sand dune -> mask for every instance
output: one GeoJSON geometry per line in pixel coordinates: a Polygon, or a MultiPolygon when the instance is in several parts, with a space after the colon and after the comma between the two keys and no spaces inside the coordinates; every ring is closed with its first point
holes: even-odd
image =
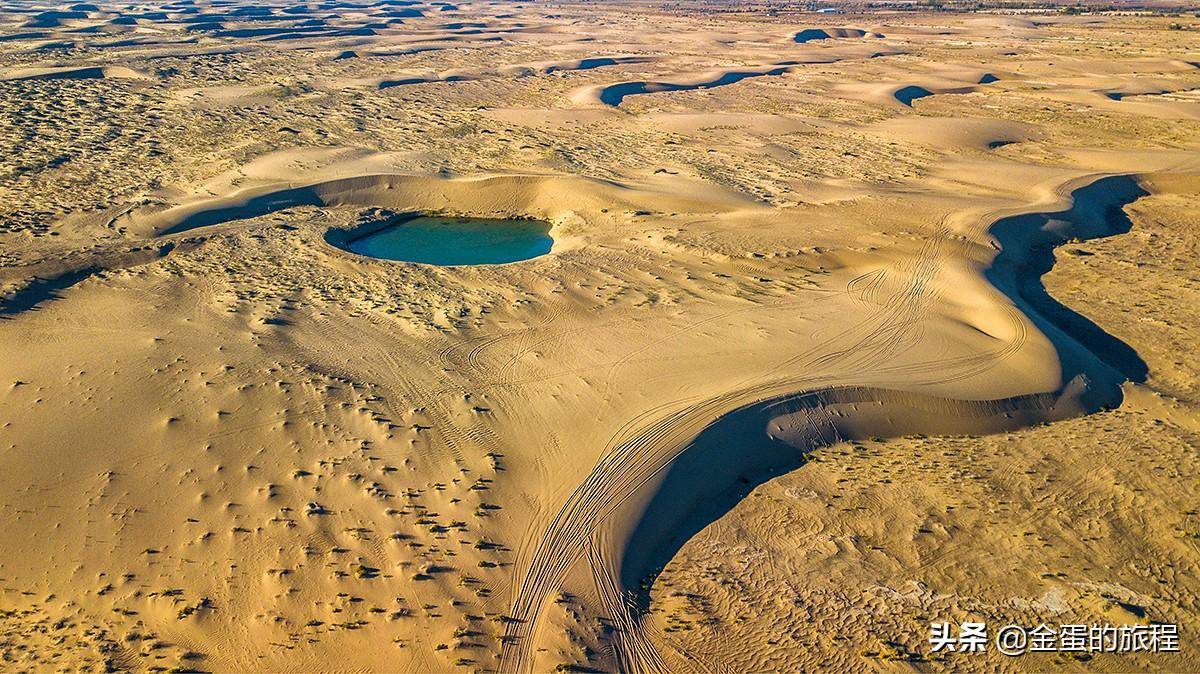
{"type": "Polygon", "coordinates": [[[865,30],[854,28],[807,28],[796,33],[793,37],[794,42],[803,43],[817,40],[871,37],[884,37],[880,34],[876,33],[869,33],[865,30]]]}
{"type": "MultiPolygon", "coordinates": [[[[174,234],[222,223],[252,218],[299,206],[358,206],[455,213],[454,203],[471,203],[470,213],[474,215],[526,216],[554,220],[562,219],[565,212],[580,208],[599,209],[603,207],[631,208],[648,193],[630,186],[566,176],[511,175],[507,176],[473,176],[465,178],[437,178],[409,175],[365,174],[320,181],[300,186],[272,184],[240,190],[227,196],[195,201],[167,209],[148,212],[132,211],[118,223],[132,232],[160,235],[174,234]]],[[[654,196],[660,207],[681,210],[754,207],[753,201],[728,193],[701,194],[694,186],[678,185],[673,193],[656,192],[654,196]]]]}
{"type": "Polygon", "coordinates": [[[547,74],[555,72],[586,70],[616,65],[644,63],[651,62],[654,58],[643,56],[594,56],[575,59],[552,61],[547,61],[511,66],[501,69],[502,73],[519,75],[530,74],[547,74]]]}
{"type": "Polygon", "coordinates": [[[924,79],[913,83],[900,83],[870,84],[860,83],[836,86],[835,92],[841,95],[883,105],[912,107],[913,101],[938,94],[965,94],[978,91],[979,87],[999,80],[992,73],[974,74],[949,73],[935,78],[924,79]]]}
{"type": "Polygon", "coordinates": [[[784,75],[806,66],[816,64],[837,62],[845,59],[862,58],[873,58],[900,52],[883,49],[877,50],[829,51],[813,56],[806,56],[799,60],[790,60],[752,67],[721,69],[700,73],[676,75],[661,80],[645,81],[627,81],[604,85],[594,85],[582,88],[571,96],[576,103],[619,106],[625,98],[641,94],[714,88],[737,83],[750,78],[784,75]]]}
{"type": "MultiPolygon", "coordinates": [[[[876,437],[897,437],[916,432],[943,434],[986,434],[1071,416],[1119,403],[1122,376],[1064,332],[1054,339],[1064,366],[1061,388],[1052,394],[1032,394],[999,400],[955,400],[886,389],[830,388],[781,394],[775,392],[823,380],[813,374],[830,361],[818,359],[799,369],[805,375],[757,384],[749,390],[729,392],[713,400],[695,401],[684,411],[662,417],[611,450],[566,504],[535,551],[506,633],[515,647],[505,650],[501,670],[518,671],[528,667],[529,651],[521,647],[538,628],[541,607],[548,601],[543,588],[561,586],[566,580],[558,576],[590,554],[603,561],[590,567],[591,573],[612,578],[594,578],[597,593],[636,594],[637,586],[674,556],[678,545],[715,519],[755,485],[757,481],[799,467],[804,453],[824,445],[876,437]],[[753,443],[755,451],[730,453],[728,447],[753,443]],[[591,503],[617,503],[618,508],[595,510],[591,503]]],[[[1045,331],[1048,317],[1034,318],[1023,297],[1028,281],[1035,281],[1046,271],[1028,259],[1031,251],[1044,251],[1044,242],[1112,234],[1105,214],[1145,193],[1133,180],[1107,178],[1073,190],[1071,208],[1057,213],[1007,216],[989,227],[1002,244],[988,278],[1045,331]],[[1068,229],[1031,226],[1030,218],[1070,224],[1068,229]]],[[[622,669],[656,669],[654,651],[645,644],[621,643],[622,669]]],[[[639,613],[613,619],[629,630],[622,638],[637,640],[639,613]]],[[[952,367],[938,370],[941,376],[956,377],[952,367]]],[[[622,611],[620,601],[609,603],[609,611],[622,611]]],[[[1022,339],[1013,341],[1007,348],[1021,350],[1022,339]]],[[[960,366],[972,371],[978,365],[964,360],[960,366]]],[[[972,304],[988,302],[983,293],[972,304]]]]}
{"type": "Polygon", "coordinates": [[[6,71],[0,76],[0,80],[10,81],[33,80],[81,79],[102,79],[106,78],[129,79],[150,79],[149,75],[124,66],[84,66],[78,67],[65,66],[61,67],[23,68],[6,71]]]}
{"type": "Polygon", "coordinates": [[[533,76],[562,72],[587,70],[625,64],[645,63],[654,60],[650,57],[636,56],[593,56],[574,59],[536,62],[525,64],[514,64],[491,69],[464,68],[437,72],[399,73],[388,77],[346,80],[342,80],[334,84],[352,87],[373,87],[379,89],[386,89],[394,87],[437,82],[456,82],[486,80],[492,78],[533,76]]]}
{"type": "Polygon", "coordinates": [[[721,70],[691,75],[684,75],[667,80],[657,81],[632,81],[600,86],[592,86],[582,89],[573,96],[573,100],[580,103],[596,103],[618,107],[626,97],[650,93],[704,89],[723,86],[736,83],[748,78],[781,75],[790,72],[793,64],[786,63],[742,69],[721,70]]]}
{"type": "Polygon", "coordinates": [[[811,131],[815,128],[808,121],[787,116],[749,113],[662,113],[641,116],[642,123],[672,132],[705,136],[715,129],[746,129],[765,136],[811,131]]]}
{"type": "Polygon", "coordinates": [[[1011,144],[1031,140],[1037,135],[1031,125],[1004,120],[949,118],[922,116],[908,116],[888,119],[871,126],[871,130],[889,138],[899,138],[907,141],[948,150],[958,148],[980,150],[991,150],[1011,144]]]}
{"type": "MultiPolygon", "coordinates": [[[[1187,16],[895,11],[830,14],[714,5],[456,3],[397,0],[255,5],[196,3],[8,6],[0,35],[6,93],[0,100],[0,190],[0,659],[17,671],[1075,671],[1196,671],[1200,625],[1194,496],[1200,392],[1200,295],[1195,260],[1200,222],[1199,71],[1187,16]],[[931,652],[929,622],[972,618],[997,624],[1179,624],[1181,653],[1001,654],[931,652]],[[536,219],[539,249],[494,263],[435,265],[360,244],[365,234],[400,233],[413,214],[470,220],[422,228],[504,234],[511,218],[536,219]]],[[[475,240],[434,240],[462,254],[475,240]]]]}
{"type": "MultiPolygon", "coordinates": [[[[1063,78],[1063,83],[1047,95],[1058,100],[1083,104],[1100,110],[1119,111],[1163,119],[1195,119],[1200,110],[1185,92],[1194,91],[1196,87],[1191,80],[1177,77],[1137,77],[1133,78],[1102,72],[1088,72],[1081,76],[1063,78]]],[[[1166,72],[1171,70],[1169,64],[1160,64],[1166,72]]]]}

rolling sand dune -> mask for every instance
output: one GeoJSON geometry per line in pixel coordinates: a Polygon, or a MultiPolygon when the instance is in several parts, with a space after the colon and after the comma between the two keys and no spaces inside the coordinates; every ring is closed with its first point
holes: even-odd
{"type": "Polygon", "coordinates": [[[432,72],[403,74],[397,74],[389,77],[346,80],[337,83],[351,87],[361,87],[366,86],[380,89],[417,84],[424,84],[438,82],[451,82],[474,81],[504,77],[521,77],[582,70],[587,70],[625,64],[634,64],[652,61],[651,57],[633,56],[594,56],[575,59],[509,65],[494,69],[461,69],[449,70],[437,73],[432,72]]]}
{"type": "Polygon", "coordinates": [[[861,29],[853,28],[807,28],[796,33],[793,37],[794,42],[804,43],[816,40],[873,37],[883,37],[883,35],[876,33],[869,33],[861,29]]]}
{"type": "Polygon", "coordinates": [[[855,84],[841,85],[835,88],[835,93],[853,98],[883,105],[898,105],[912,107],[913,101],[938,94],[961,94],[972,93],[978,90],[978,85],[983,85],[998,81],[992,73],[974,74],[960,74],[956,73],[920,81],[919,83],[855,84]]]}
{"type": "MultiPolygon", "coordinates": [[[[641,193],[641,200],[647,200],[650,194],[632,187],[565,176],[476,176],[460,179],[447,179],[418,176],[368,174],[322,181],[300,186],[269,184],[263,187],[243,189],[230,195],[191,203],[147,214],[135,210],[114,224],[135,232],[173,234],[221,223],[252,218],[299,206],[407,208],[422,211],[454,211],[453,203],[471,203],[471,214],[530,216],[554,220],[577,208],[599,209],[604,206],[632,208],[636,204],[632,195],[641,193]]],[[[680,185],[677,193],[653,192],[653,199],[663,207],[679,210],[693,210],[702,206],[722,208],[753,207],[754,203],[735,194],[704,194],[693,186],[680,185]]]]}
{"type": "Polygon", "coordinates": [[[23,68],[10,70],[0,75],[0,80],[7,81],[36,80],[74,79],[102,79],[107,78],[130,79],[149,79],[149,75],[123,66],[86,66],[84,67],[65,67],[23,68]]]}
{"type": "MultiPolygon", "coordinates": [[[[798,393],[775,393],[830,380],[818,373],[837,361],[823,354],[799,369],[807,374],[798,379],[782,379],[691,404],[684,410],[668,415],[612,449],[559,513],[535,552],[506,633],[512,644],[528,644],[547,599],[544,588],[565,585],[560,575],[590,554],[594,560],[587,571],[598,595],[613,594],[606,601],[610,611],[622,611],[621,595],[636,595],[637,585],[660,569],[677,551],[677,543],[691,537],[712,520],[695,521],[698,512],[723,512],[718,503],[749,491],[757,482],[798,466],[804,453],[820,446],[875,437],[897,437],[920,431],[939,435],[993,433],[1119,403],[1122,377],[1071,337],[1060,333],[1059,357],[1065,367],[1062,388],[1053,393],[992,400],[930,398],[903,391],[868,388],[828,388],[798,393]],[[587,503],[620,503],[618,509],[593,509],[587,503]],[[753,444],[753,451],[729,453],[729,446],[753,444]]],[[[1070,209],[1058,213],[1009,216],[992,224],[991,232],[1003,245],[986,275],[1020,307],[1029,282],[1045,271],[1025,251],[1042,250],[1045,242],[1112,233],[1105,214],[1145,192],[1133,180],[1109,178],[1074,190],[1070,209]],[[1051,223],[1068,223],[1068,228],[1050,228],[1051,223]]],[[[653,669],[662,664],[651,644],[633,642],[619,644],[622,670],[653,669]]],[[[970,379],[981,363],[967,357],[950,366],[938,360],[936,382],[970,379]]],[[[501,668],[525,669],[529,652],[516,646],[505,652],[501,668]]],[[[638,611],[614,618],[631,640],[639,639],[638,611]]],[[[1028,315],[1053,341],[1053,319],[1028,315]]],[[[920,379],[933,364],[904,365],[901,370],[920,379]]],[[[1005,347],[1018,352],[1024,344],[1024,336],[1005,347]]],[[[861,358],[855,350],[840,357],[861,358]]],[[[1000,309],[992,320],[1004,321],[1000,309]]],[[[982,296],[969,305],[987,302],[982,296]]]]}
{"type": "Polygon", "coordinates": [[[1139,77],[1132,80],[1113,75],[1093,73],[1083,77],[1066,79],[1064,87],[1058,88],[1048,95],[1060,100],[1081,103],[1100,109],[1116,110],[1136,108],[1139,114],[1162,119],[1196,119],[1200,112],[1200,106],[1185,93],[1196,90],[1190,79],[1158,78],[1139,77]]]}
{"type": "Polygon", "coordinates": [[[741,69],[720,70],[692,75],[683,75],[660,81],[632,81],[606,85],[586,87],[575,94],[572,99],[580,103],[596,103],[618,107],[624,99],[630,96],[652,93],[706,89],[734,84],[748,78],[781,75],[790,71],[793,63],[785,63],[741,69]]]}
{"type": "Polygon", "coordinates": [[[595,85],[582,88],[571,97],[578,103],[618,106],[628,97],[642,94],[715,88],[737,83],[749,78],[779,76],[790,73],[801,67],[856,58],[873,58],[901,52],[885,50],[824,51],[817,55],[803,57],[802,60],[791,60],[765,65],[741,68],[721,69],[695,74],[685,74],[654,81],[628,81],[605,85],[595,85]]]}
{"type": "Polygon", "coordinates": [[[1200,98],[1196,22],[1186,16],[856,10],[831,15],[719,5],[446,3],[415,0],[259,5],[198,0],[160,4],[9,4],[0,27],[0,138],[0,392],[0,669],[18,671],[970,671],[1194,671],[1200,668],[1200,555],[1194,491],[1200,463],[1200,274],[1200,98]],[[931,650],[930,622],[1179,625],[1179,652],[977,654],[931,650]],[[422,246],[467,255],[480,248],[464,231],[520,253],[475,264],[410,262],[422,246]],[[539,236],[527,253],[515,231],[539,236]]]}
{"type": "Polygon", "coordinates": [[[1011,144],[1033,140],[1036,135],[1035,128],[1028,124],[1004,120],[948,118],[924,116],[891,117],[868,128],[886,138],[896,138],[945,150],[957,149],[992,150],[1011,144]]]}

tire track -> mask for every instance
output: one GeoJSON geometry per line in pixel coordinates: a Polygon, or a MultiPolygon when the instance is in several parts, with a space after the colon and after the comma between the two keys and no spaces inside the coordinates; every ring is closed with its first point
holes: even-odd
{"type": "MultiPolygon", "coordinates": [[[[512,617],[517,619],[507,624],[501,658],[501,672],[513,672],[527,669],[529,637],[536,629],[541,606],[571,565],[578,560],[600,521],[622,504],[639,487],[655,477],[685,445],[687,439],[724,413],[769,395],[770,390],[795,386],[802,381],[786,379],[778,384],[742,386],[729,393],[696,403],[688,399],[665,403],[631,420],[610,439],[609,449],[590,475],[572,494],[550,524],[531,560],[529,570],[513,602],[512,617]],[[649,415],[673,405],[682,406],[621,443],[617,440],[624,431],[649,415]]],[[[839,334],[772,368],[774,372],[820,354],[820,349],[856,329],[867,333],[857,342],[862,346],[889,334],[895,325],[897,330],[912,325],[920,313],[911,304],[924,298],[924,290],[939,267],[935,258],[941,248],[940,237],[922,247],[921,257],[909,285],[887,307],[839,334]],[[882,321],[874,320],[882,313],[882,321]]],[[[854,352],[845,349],[820,364],[827,368],[854,352]]],[[[804,382],[815,382],[814,378],[804,378],[804,382]]],[[[885,353],[882,349],[874,349],[875,354],[885,353]]],[[[937,231],[944,236],[944,227],[937,231]]]]}
{"type": "MultiPolygon", "coordinates": [[[[526,671],[543,604],[581,557],[589,556],[600,602],[621,630],[614,640],[618,665],[628,671],[655,671],[663,662],[645,636],[631,636],[631,631],[638,631],[637,607],[629,604],[630,593],[622,590],[612,560],[598,559],[598,526],[674,462],[700,432],[735,410],[770,409],[772,405],[802,406],[787,419],[799,427],[799,441],[806,450],[843,439],[830,405],[881,401],[900,394],[872,388],[850,389],[833,387],[836,368],[880,375],[926,376],[920,383],[953,381],[979,374],[1020,350],[1029,337],[1026,317],[1014,305],[1003,309],[1014,326],[1013,337],[1000,347],[982,353],[896,365],[887,364],[921,338],[920,327],[938,295],[932,286],[948,254],[962,253],[969,244],[961,238],[949,253],[943,250],[952,239],[944,222],[907,266],[907,287],[889,297],[878,311],[799,354],[780,361],[768,374],[787,373],[758,384],[748,379],[728,392],[706,399],[691,397],[660,404],[630,420],[613,434],[599,462],[553,517],[531,558],[523,580],[516,588],[511,613],[515,620],[506,625],[500,672],[526,671]],[[849,339],[850,347],[832,348],[849,339]]],[[[1086,376],[1079,391],[1069,386],[1058,392],[989,401],[936,400],[927,413],[949,418],[1004,418],[1015,424],[1059,414],[1059,402],[1086,391],[1086,376]]],[[[882,282],[877,270],[851,280],[846,292],[854,293],[882,282]]],[[[1026,244],[1037,242],[1038,233],[1030,231],[1026,244]]],[[[1071,192],[1074,199],[1083,194],[1083,187],[1071,192]]],[[[1005,254],[1002,249],[992,266],[1005,254]]]]}

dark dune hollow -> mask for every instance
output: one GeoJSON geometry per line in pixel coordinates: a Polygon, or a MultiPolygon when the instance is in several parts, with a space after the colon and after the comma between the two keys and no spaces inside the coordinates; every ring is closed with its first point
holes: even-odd
{"type": "Polygon", "coordinates": [[[993,400],[963,401],[867,387],[832,388],[777,398],[731,412],[704,430],[671,465],[628,542],[621,565],[621,586],[634,592],[639,610],[649,610],[649,589],[664,566],[688,540],[727,513],[759,485],[802,466],[812,450],[846,441],[898,437],[909,434],[954,435],[1013,430],[1052,418],[1064,418],[1119,403],[1119,388],[1085,389],[1084,379],[1078,379],[1061,392],[993,400]]]}
{"type": "Polygon", "coordinates": [[[186,217],[164,230],[161,234],[168,235],[200,227],[208,226],[234,220],[256,217],[287,208],[299,206],[319,206],[328,205],[313,187],[302,187],[274,192],[249,199],[243,203],[231,206],[199,211],[186,217]]]}
{"type": "Polygon", "coordinates": [[[62,292],[95,274],[99,270],[93,266],[81,269],[73,270],[45,278],[34,278],[22,288],[11,295],[0,303],[0,320],[17,314],[36,309],[40,304],[60,298],[62,292]]]}
{"type": "Polygon", "coordinates": [[[933,95],[931,91],[922,87],[913,85],[909,85],[898,89],[894,94],[895,98],[904,105],[911,107],[914,100],[933,95]]]}
{"type": "Polygon", "coordinates": [[[867,35],[866,31],[860,29],[840,28],[811,28],[802,30],[795,34],[793,38],[795,42],[800,43],[829,39],[854,38],[863,37],[867,35]]]}
{"type": "Polygon", "coordinates": [[[619,106],[626,97],[642,94],[675,91],[685,91],[718,87],[733,84],[749,78],[765,76],[774,76],[786,73],[791,66],[786,65],[765,70],[729,71],[707,80],[687,83],[657,82],[640,81],[620,83],[604,88],[599,97],[602,103],[613,106],[619,106]]]}
{"type": "Polygon", "coordinates": [[[100,67],[82,67],[38,74],[15,78],[17,80],[74,80],[97,79],[105,77],[104,69],[100,67]]]}
{"type": "MultiPolygon", "coordinates": [[[[107,270],[133,268],[167,256],[180,247],[175,242],[168,242],[158,246],[147,246],[106,255],[102,254],[83,264],[61,264],[43,276],[34,276],[20,288],[5,298],[0,298],[0,321],[24,312],[36,310],[47,303],[61,298],[64,292],[96,274],[107,270]]],[[[196,243],[190,242],[183,245],[184,250],[194,248],[196,243]]]]}
{"type": "MultiPolygon", "coordinates": [[[[1106,332],[1089,319],[1059,302],[1047,292],[1041,278],[1055,265],[1054,248],[1070,238],[1091,239],[1128,233],[1133,225],[1122,207],[1149,194],[1130,176],[1114,176],[1098,180],[1073,192],[1074,202],[1071,208],[1062,212],[1017,216],[1000,220],[993,225],[991,232],[1004,250],[1013,250],[1021,253],[1001,255],[987,274],[988,280],[1015,300],[1043,331],[1055,333],[1059,341],[1073,340],[1083,347],[1082,351],[1092,355],[1131,381],[1144,382],[1148,374],[1148,366],[1133,348],[1106,332]],[[1030,241],[1030,231],[1035,233],[1030,241]]],[[[1080,350],[1066,349],[1068,353],[1080,350]]]]}
{"type": "Polygon", "coordinates": [[[339,178],[303,186],[283,188],[180,213],[174,216],[151,216],[156,222],[153,233],[162,236],[237,220],[252,218],[299,206],[358,206],[396,209],[403,206],[390,197],[392,185],[404,177],[386,174],[375,174],[346,178],[339,178]]]}

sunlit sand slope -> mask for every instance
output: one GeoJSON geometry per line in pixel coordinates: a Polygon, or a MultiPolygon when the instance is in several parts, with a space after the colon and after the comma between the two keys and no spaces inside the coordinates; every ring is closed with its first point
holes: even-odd
{"type": "Polygon", "coordinates": [[[535,671],[1196,670],[1200,555],[1193,493],[1200,424],[1196,354],[1197,220],[1200,215],[1200,44],[1157,16],[819,15],[676,7],[422,3],[197,4],[8,4],[0,19],[0,242],[0,651],[5,668],[248,671],[535,671]],[[514,264],[434,267],[354,255],[353,238],[414,213],[547,221],[551,252],[514,264]],[[1008,657],[929,652],[929,621],[1045,622],[1179,623],[1183,653],[1008,657]]]}

